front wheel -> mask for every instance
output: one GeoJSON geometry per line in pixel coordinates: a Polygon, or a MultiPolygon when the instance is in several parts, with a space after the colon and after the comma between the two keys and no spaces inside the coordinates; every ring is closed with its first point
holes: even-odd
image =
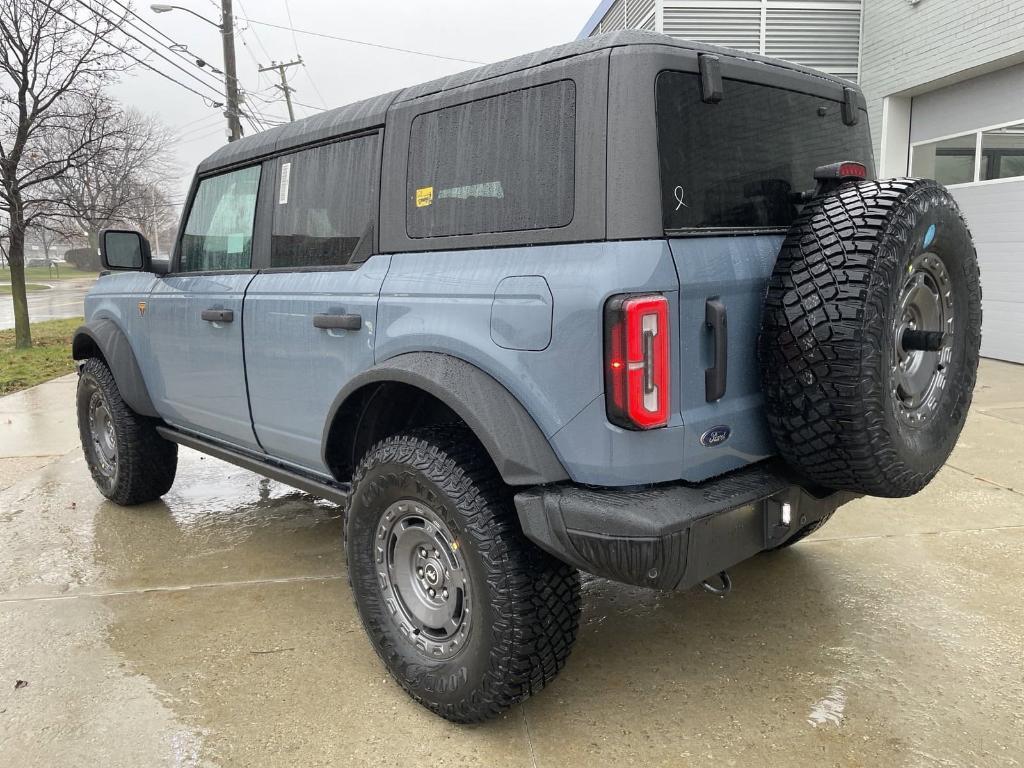
{"type": "Polygon", "coordinates": [[[90,358],[82,365],[77,390],[78,423],[83,452],[92,476],[99,491],[112,501],[127,506],[155,500],[169,490],[175,478],[177,463],[177,445],[164,439],[157,433],[155,421],[134,412],[122,399],[111,371],[102,360],[90,358]]]}
{"type": "Polygon", "coordinates": [[[580,610],[579,573],[533,546],[519,530],[509,495],[492,464],[468,431],[456,428],[418,430],[389,438],[373,447],[356,470],[346,521],[346,549],[350,579],[365,631],[393,677],[415,700],[446,719],[464,723],[486,720],[542,688],[564,666],[577,634],[580,610]]]}

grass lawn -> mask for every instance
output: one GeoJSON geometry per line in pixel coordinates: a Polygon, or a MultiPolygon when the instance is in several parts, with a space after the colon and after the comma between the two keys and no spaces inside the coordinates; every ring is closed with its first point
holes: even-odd
{"type": "MultiPolygon", "coordinates": [[[[58,280],[78,278],[98,278],[98,272],[86,271],[80,271],[69,264],[59,266],[59,278],[57,274],[57,268],[51,269],[47,267],[25,267],[26,282],[52,282],[58,280]]],[[[0,269],[0,282],[11,282],[11,271],[5,267],[0,269]]]]}
{"type": "MultiPolygon", "coordinates": [[[[26,283],[26,292],[35,292],[49,290],[49,286],[33,283],[26,283]]],[[[12,286],[8,284],[0,284],[0,294],[8,295],[12,295],[12,286]]]]}
{"type": "Polygon", "coordinates": [[[15,350],[15,329],[0,330],[0,395],[8,394],[75,371],[75,366],[71,356],[71,341],[74,331],[83,321],[83,317],[40,322],[31,324],[33,348],[24,350],[15,350]]]}

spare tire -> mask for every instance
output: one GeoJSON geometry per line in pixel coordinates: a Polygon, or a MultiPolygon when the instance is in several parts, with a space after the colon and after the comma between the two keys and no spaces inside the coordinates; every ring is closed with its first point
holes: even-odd
{"type": "Polygon", "coordinates": [[[968,227],[949,192],[934,180],[912,179],[848,182],[808,203],[787,234],[769,282],[763,312],[759,352],[766,417],[779,454],[813,485],[889,497],[909,496],[925,486],[947,459],[962,429],[972,397],[980,347],[981,293],[976,253],[968,227]]]}

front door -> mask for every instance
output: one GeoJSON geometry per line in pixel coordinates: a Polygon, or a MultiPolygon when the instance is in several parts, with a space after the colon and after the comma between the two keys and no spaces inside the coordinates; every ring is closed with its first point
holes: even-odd
{"type": "Polygon", "coordinates": [[[380,141],[378,134],[364,135],[289,154],[263,166],[273,191],[269,266],[252,280],[245,299],[244,338],[253,424],[261,445],[270,455],[324,474],[328,471],[321,457],[322,436],[333,400],[347,381],[372,365],[377,302],[391,257],[384,255],[370,256],[377,205],[380,141]]]}
{"type": "Polygon", "coordinates": [[[148,298],[146,313],[150,315],[153,392],[156,407],[168,423],[243,447],[259,449],[249,413],[244,364],[242,330],[244,295],[256,272],[252,271],[253,227],[261,171],[259,165],[203,179],[196,192],[179,245],[173,272],[159,280],[148,298]]]}

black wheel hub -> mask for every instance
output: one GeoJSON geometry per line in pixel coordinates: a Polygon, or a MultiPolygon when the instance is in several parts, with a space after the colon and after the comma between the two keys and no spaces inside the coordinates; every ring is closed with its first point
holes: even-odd
{"type": "Polygon", "coordinates": [[[442,519],[426,505],[416,500],[402,500],[389,505],[379,521],[376,539],[376,560],[379,585],[389,611],[405,638],[422,654],[432,659],[445,659],[454,656],[464,645],[470,629],[470,593],[468,573],[461,555],[458,542],[442,519]]]}
{"type": "Polygon", "coordinates": [[[894,332],[894,364],[892,370],[892,389],[899,418],[909,425],[921,426],[934,416],[948,379],[948,370],[952,356],[952,339],[954,320],[952,286],[946,266],[938,255],[932,252],[923,252],[911,262],[899,295],[894,332]]]}
{"type": "Polygon", "coordinates": [[[105,399],[100,391],[95,390],[91,393],[88,405],[88,423],[98,469],[106,478],[114,478],[117,467],[117,447],[113,421],[110,411],[105,399]]]}

